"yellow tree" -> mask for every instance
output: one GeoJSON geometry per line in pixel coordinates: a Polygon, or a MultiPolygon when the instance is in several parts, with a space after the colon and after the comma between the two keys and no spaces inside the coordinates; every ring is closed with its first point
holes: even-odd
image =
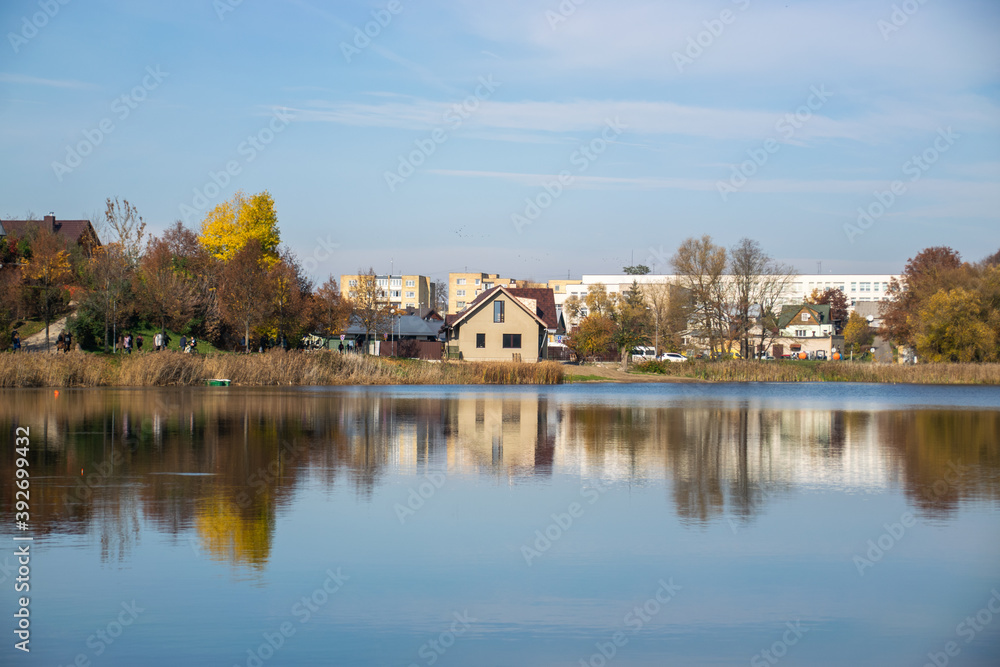
{"type": "Polygon", "coordinates": [[[38,290],[39,300],[39,308],[45,322],[46,338],[46,349],[49,347],[49,328],[56,306],[63,298],[63,286],[70,276],[70,258],[64,244],[59,237],[47,230],[41,230],[31,246],[31,256],[24,268],[24,276],[30,286],[38,290]]]}
{"type": "Polygon", "coordinates": [[[997,355],[997,333],[988,325],[980,296],[975,292],[958,287],[950,290],[941,289],[931,296],[921,310],[914,326],[917,350],[920,355],[934,362],[950,361],[966,362],[995,360],[997,355]]]}
{"type": "Polygon", "coordinates": [[[244,192],[238,191],[232,199],[219,204],[210,211],[202,223],[199,241],[206,250],[215,257],[227,262],[251,240],[256,241],[263,253],[268,266],[273,265],[278,259],[278,248],[280,241],[277,217],[272,196],[266,191],[248,197],[244,192]]]}
{"type": "Polygon", "coordinates": [[[856,312],[852,312],[844,329],[843,335],[846,343],[852,346],[852,350],[856,353],[861,353],[871,345],[874,339],[874,333],[866,319],[856,312]]]}

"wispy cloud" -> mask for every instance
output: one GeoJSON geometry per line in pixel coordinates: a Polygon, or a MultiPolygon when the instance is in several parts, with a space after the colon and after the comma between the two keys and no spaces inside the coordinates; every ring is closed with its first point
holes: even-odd
{"type": "Polygon", "coordinates": [[[68,89],[92,89],[97,87],[92,84],[73,80],[67,80],[49,79],[24,75],[0,72],[0,82],[14,84],[40,86],[68,89]]]}

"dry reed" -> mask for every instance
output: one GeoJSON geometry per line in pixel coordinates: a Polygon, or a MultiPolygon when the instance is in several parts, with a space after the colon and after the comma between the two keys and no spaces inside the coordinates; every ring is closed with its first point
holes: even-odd
{"type": "Polygon", "coordinates": [[[660,374],[670,377],[684,377],[726,382],[808,382],[827,381],[836,382],[938,384],[1000,384],[1000,364],[951,363],[910,365],[840,362],[812,363],[808,362],[748,361],[731,360],[727,361],[697,361],[682,363],[649,362],[635,366],[635,371],[660,374]]]}
{"type": "Polygon", "coordinates": [[[26,387],[181,386],[199,385],[212,378],[226,378],[237,386],[436,384],[559,384],[563,382],[563,367],[554,361],[535,364],[508,362],[445,362],[437,363],[325,352],[308,353],[275,351],[265,354],[238,355],[230,354],[193,355],[170,351],[113,357],[75,352],[67,354],[0,353],[0,388],[26,387]]]}

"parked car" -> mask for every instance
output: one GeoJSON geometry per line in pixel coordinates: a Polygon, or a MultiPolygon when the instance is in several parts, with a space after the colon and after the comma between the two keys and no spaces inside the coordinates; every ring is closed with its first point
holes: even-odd
{"type": "Polygon", "coordinates": [[[633,349],[631,353],[631,361],[636,362],[651,361],[656,359],[656,355],[655,348],[646,346],[642,346],[633,349]]]}
{"type": "Polygon", "coordinates": [[[667,352],[660,356],[661,361],[678,363],[681,362],[686,362],[687,358],[683,355],[678,353],[672,352],[667,352]]]}

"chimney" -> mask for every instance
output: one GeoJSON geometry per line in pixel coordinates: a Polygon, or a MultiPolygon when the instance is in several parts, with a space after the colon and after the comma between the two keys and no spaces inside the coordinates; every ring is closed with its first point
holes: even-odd
{"type": "Polygon", "coordinates": [[[44,216],[44,223],[46,228],[48,228],[51,232],[55,233],[58,227],[55,218],[54,213],[50,213],[49,215],[44,216]]]}

